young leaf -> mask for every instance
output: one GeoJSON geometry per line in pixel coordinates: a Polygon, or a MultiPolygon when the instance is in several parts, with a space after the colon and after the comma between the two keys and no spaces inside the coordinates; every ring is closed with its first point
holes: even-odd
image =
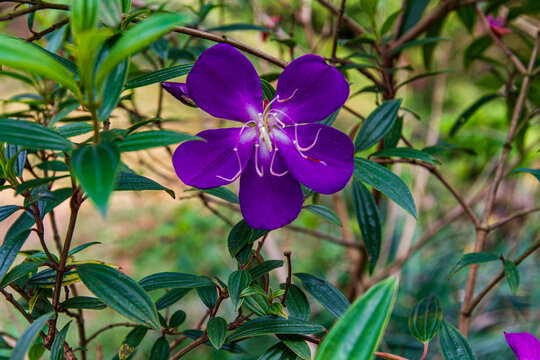
{"type": "Polygon", "coordinates": [[[1,206],[0,209],[0,222],[4,220],[14,213],[18,210],[19,210],[19,206],[15,205],[8,205],[4,206],[1,206]]]}
{"type": "Polygon", "coordinates": [[[28,326],[24,332],[18,340],[13,351],[11,355],[10,360],[24,360],[27,353],[47,321],[50,319],[53,314],[52,313],[48,313],[41,316],[28,326]]]}
{"type": "Polygon", "coordinates": [[[385,102],[374,110],[366,119],[362,125],[355,140],[355,148],[357,152],[366,150],[373,146],[391,130],[397,118],[397,114],[401,104],[401,99],[398,99],[385,102]]]}
{"type": "Polygon", "coordinates": [[[127,82],[124,89],[126,90],[146,86],[165,81],[188,74],[192,68],[194,64],[184,64],[168,68],[162,69],[142,75],[138,77],[127,82]]]}
{"type": "Polygon", "coordinates": [[[174,304],[186,295],[191,289],[189,288],[177,288],[171,290],[167,292],[155,302],[155,303],[157,310],[161,310],[166,308],[174,304]]]}
{"type": "Polygon", "coordinates": [[[439,333],[439,344],[444,360],[479,360],[465,337],[452,325],[443,320],[439,333]]]}
{"type": "Polygon", "coordinates": [[[528,173],[536,177],[539,182],[540,180],[540,169],[521,168],[516,168],[509,173],[508,176],[512,175],[516,173],[528,173]]]}
{"type": "Polygon", "coordinates": [[[73,147],[73,143],[61,136],[53,130],[32,122],[22,120],[6,119],[0,119],[0,142],[5,142],[11,144],[17,144],[28,148],[37,150],[46,149],[64,151],[70,151],[73,147]]]}
{"type": "Polygon", "coordinates": [[[177,310],[179,311],[174,312],[171,317],[170,319],[169,326],[173,328],[175,328],[181,325],[185,321],[187,316],[185,312],[181,310],[177,310]]]}
{"type": "Polygon", "coordinates": [[[377,205],[370,191],[358,179],[353,179],[352,186],[352,192],[353,206],[356,217],[362,236],[363,241],[369,258],[370,268],[370,273],[374,272],[373,271],[379,256],[381,245],[381,226],[379,212],[377,205]]]}
{"type": "Polygon", "coordinates": [[[114,186],[118,167],[120,160],[120,154],[117,147],[112,143],[99,143],[101,144],[83,146],[77,149],[73,152],[72,165],[75,173],[83,188],[88,194],[103,215],[106,213],[108,200],[114,186]]]}
{"type": "Polygon", "coordinates": [[[339,226],[342,226],[342,223],[338,215],[331,209],[327,207],[320,205],[311,204],[309,205],[304,206],[304,209],[309,211],[314,214],[315,214],[332,223],[339,226]]]}
{"type": "Polygon", "coordinates": [[[124,82],[127,74],[129,61],[126,59],[115,67],[104,80],[100,94],[101,94],[102,102],[101,106],[97,112],[98,118],[101,122],[107,120],[112,112],[118,104],[123,87],[124,82]]]}
{"type": "Polygon", "coordinates": [[[228,281],[228,289],[229,295],[234,306],[235,310],[239,309],[242,304],[242,299],[240,295],[245,288],[248,287],[252,280],[251,276],[249,272],[245,270],[238,270],[230,274],[228,281]]]}
{"type": "Polygon", "coordinates": [[[4,242],[0,248],[0,281],[9,269],[16,257],[19,251],[31,232],[31,230],[24,230],[15,236],[5,239],[4,242]]]}
{"type": "Polygon", "coordinates": [[[366,159],[355,157],[355,165],[354,176],[363,182],[372,186],[383,193],[411,214],[415,219],[417,216],[415,203],[410,191],[403,181],[389,170],[378,164],[366,159]]]}
{"type": "Polygon", "coordinates": [[[196,137],[169,130],[151,130],[146,132],[133,133],[121,140],[118,145],[121,152],[136,151],[156,147],[161,147],[180,143],[189,140],[199,139],[196,137]]]}
{"type": "Polygon", "coordinates": [[[516,295],[519,287],[520,281],[520,274],[518,269],[514,262],[513,262],[509,260],[505,260],[504,263],[504,272],[506,280],[507,283],[511,290],[514,295],[516,295]]]}
{"type": "Polygon", "coordinates": [[[30,274],[34,272],[42,265],[38,262],[24,262],[14,267],[1,279],[0,284],[0,288],[4,288],[11,283],[30,274]]]}
{"type": "Polygon", "coordinates": [[[370,157],[398,157],[408,159],[420,160],[434,165],[440,163],[432,156],[422,151],[410,148],[389,148],[391,149],[386,149],[377,152],[370,155],[370,157]]]}
{"type": "Polygon", "coordinates": [[[171,289],[180,288],[192,288],[214,286],[216,285],[208,278],[190,274],[171,272],[164,272],[158,273],[143,278],[139,283],[146,291],[171,288],[171,289]]]}
{"type": "Polygon", "coordinates": [[[338,360],[369,360],[373,358],[373,354],[378,348],[391,315],[397,293],[398,285],[396,278],[391,278],[377,284],[371,288],[346,311],[338,322],[333,326],[320,345],[314,360],[323,360],[327,359],[338,360]]]}
{"type": "Polygon", "coordinates": [[[305,289],[322,305],[333,315],[338,319],[350,306],[349,301],[344,297],[340,291],[331,284],[325,280],[309,274],[303,273],[295,273],[294,275],[300,279],[305,289]]]}
{"type": "Polygon", "coordinates": [[[84,285],[97,297],[107,305],[121,314],[134,321],[142,325],[151,327],[159,331],[159,322],[156,309],[152,301],[143,288],[133,280],[112,267],[98,264],[84,264],[77,266],[77,272],[84,285]]]}
{"type": "Polygon", "coordinates": [[[196,288],[196,290],[201,300],[207,307],[207,308],[212,309],[216,306],[217,300],[217,289],[214,285],[209,287],[200,287],[196,288]]]}
{"type": "Polygon", "coordinates": [[[71,321],[70,321],[59,331],[54,340],[51,346],[50,353],[50,360],[61,360],[63,359],[64,349],[63,350],[65,340],[71,321]]]}
{"type": "Polygon", "coordinates": [[[234,258],[240,251],[244,246],[250,243],[253,236],[253,230],[250,226],[246,224],[244,220],[240,220],[231,230],[228,236],[228,241],[227,239],[229,254],[234,258]]]}
{"type": "Polygon", "coordinates": [[[412,335],[418,340],[423,343],[426,343],[432,340],[438,332],[442,324],[443,318],[443,313],[439,301],[436,296],[432,295],[424,298],[418,302],[412,310],[409,319],[409,328],[412,335]]]}
{"type": "Polygon", "coordinates": [[[449,277],[452,277],[463,268],[472,264],[477,264],[489,262],[494,261],[500,259],[497,255],[486,253],[470,253],[462,256],[454,266],[451,270],[449,277]]]}
{"type": "Polygon", "coordinates": [[[237,204],[239,203],[239,199],[237,195],[230,190],[224,187],[216,187],[218,188],[204,189],[193,188],[193,190],[201,191],[201,192],[212,195],[224,200],[232,203],[237,204]]]}
{"type": "Polygon", "coordinates": [[[233,341],[243,338],[273,334],[314,334],[324,332],[325,328],[320,325],[303,320],[290,318],[288,319],[278,316],[264,316],[252,320],[245,323],[239,327],[228,337],[227,341],[233,341]]]}
{"type": "Polygon", "coordinates": [[[207,330],[208,337],[212,345],[218,350],[222,347],[226,339],[227,333],[227,324],[226,320],[220,317],[211,317],[208,322],[206,332],[207,330]]]}
{"type": "Polygon", "coordinates": [[[158,338],[152,347],[151,352],[150,360],[167,360],[169,357],[170,353],[170,349],[169,344],[165,336],[161,336],[163,337],[158,338]]]}

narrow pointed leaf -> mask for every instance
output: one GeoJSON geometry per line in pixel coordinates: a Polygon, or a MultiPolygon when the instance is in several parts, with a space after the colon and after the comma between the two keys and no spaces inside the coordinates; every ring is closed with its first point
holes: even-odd
{"type": "Polygon", "coordinates": [[[229,295],[234,306],[235,310],[239,309],[242,303],[242,299],[240,295],[244,289],[248,287],[252,280],[251,276],[249,272],[245,270],[238,270],[230,274],[228,281],[228,289],[229,295]]]}
{"type": "Polygon", "coordinates": [[[180,143],[188,140],[199,139],[196,137],[169,130],[149,130],[149,131],[134,133],[130,134],[119,142],[119,150],[122,152],[136,151],[150,148],[166,146],[180,143]]]}
{"type": "Polygon", "coordinates": [[[216,187],[218,188],[204,189],[193,188],[193,190],[201,191],[201,192],[212,195],[229,202],[237,204],[239,203],[239,199],[237,195],[230,190],[224,187],[216,187]]]}
{"type": "Polygon", "coordinates": [[[11,355],[10,360],[24,360],[27,353],[44,326],[47,321],[52,317],[52,313],[48,313],[43,315],[37,319],[31,324],[27,328],[18,340],[13,351],[11,355]]]}
{"type": "Polygon", "coordinates": [[[355,147],[356,151],[363,151],[373,146],[391,130],[397,118],[397,114],[401,104],[401,99],[396,99],[385,102],[374,110],[366,119],[362,125],[355,140],[355,147]]]}
{"type": "Polygon", "coordinates": [[[61,360],[63,359],[64,349],[63,349],[66,336],[71,322],[69,322],[59,331],[54,340],[51,347],[50,352],[50,360],[61,360]]]}
{"type": "Polygon", "coordinates": [[[192,288],[214,286],[216,285],[208,278],[190,274],[171,272],[162,272],[145,277],[138,283],[147,291],[171,288],[171,289],[180,288],[192,288]]]}
{"type": "Polygon", "coordinates": [[[540,169],[521,168],[516,168],[509,173],[508,176],[512,175],[516,173],[528,173],[536,177],[537,180],[540,181],[540,169]]]}
{"type": "Polygon", "coordinates": [[[464,111],[461,113],[455,122],[450,131],[450,136],[454,136],[459,130],[463,125],[465,125],[475,112],[484,105],[499,97],[499,94],[488,94],[483,96],[477,100],[464,111]]]}
{"type": "Polygon", "coordinates": [[[311,360],[311,352],[309,347],[305,340],[301,337],[296,335],[288,335],[278,334],[277,336],[280,341],[284,344],[299,357],[304,360],[311,360]]]}
{"type": "Polygon", "coordinates": [[[70,151],[73,147],[73,143],[59,135],[58,133],[53,130],[40,125],[36,123],[22,120],[6,119],[0,119],[0,142],[19,145],[32,149],[40,150],[43,149],[65,151],[70,151]]]}
{"type": "Polygon", "coordinates": [[[325,206],[313,204],[309,204],[311,205],[307,205],[303,208],[319,216],[327,221],[339,226],[342,226],[342,223],[338,215],[331,209],[325,206]]]}
{"type": "Polygon", "coordinates": [[[87,296],[77,296],[68,299],[61,303],[62,307],[69,309],[89,309],[98,310],[105,309],[107,306],[100,300],[96,298],[87,296]]]}
{"type": "Polygon", "coordinates": [[[297,354],[290,350],[285,344],[281,343],[277,343],[265,351],[257,360],[293,360],[297,359],[297,354]]]}
{"type": "Polygon", "coordinates": [[[0,247],[0,279],[2,279],[7,272],[11,266],[17,255],[22,246],[30,234],[32,230],[25,230],[12,237],[7,239],[0,247]]]}
{"type": "Polygon", "coordinates": [[[165,81],[188,74],[192,68],[194,64],[183,64],[180,65],[151,72],[140,76],[127,82],[125,86],[125,90],[146,86],[153,84],[158,83],[165,81]]]}
{"type": "Polygon", "coordinates": [[[477,264],[489,262],[494,261],[499,259],[498,255],[486,253],[470,253],[462,256],[454,266],[450,273],[449,278],[454,276],[458,272],[462,269],[472,264],[477,264]]]}
{"type": "Polygon", "coordinates": [[[305,289],[322,305],[333,315],[338,318],[350,307],[350,303],[341,292],[330,283],[325,280],[309,274],[303,273],[295,273],[294,275],[300,279],[305,289]]]}
{"type": "Polygon", "coordinates": [[[408,159],[419,160],[435,165],[439,163],[433,156],[422,151],[410,148],[390,148],[392,149],[387,149],[371,154],[370,157],[396,157],[408,159]]]}
{"type": "Polygon", "coordinates": [[[465,337],[452,325],[443,320],[439,333],[439,344],[444,360],[478,360],[477,356],[465,337]]]}
{"type": "Polygon", "coordinates": [[[511,290],[514,295],[516,295],[519,287],[520,281],[520,274],[518,269],[514,262],[509,260],[505,260],[504,263],[504,272],[506,281],[511,290]]]}
{"type": "MultiPolygon", "coordinates": [[[[304,320],[308,320],[310,315],[310,305],[307,298],[300,288],[293,284],[291,284],[286,298],[285,305],[291,317],[298,318],[304,320]]],[[[280,284],[280,288],[284,289],[286,284],[280,284]]]]}
{"type": "Polygon", "coordinates": [[[0,222],[4,220],[14,213],[19,209],[19,206],[15,205],[7,205],[5,206],[1,206],[0,209],[0,222]]]}
{"type": "Polygon", "coordinates": [[[288,319],[278,316],[265,316],[249,321],[238,328],[226,339],[229,341],[237,340],[243,338],[273,334],[314,334],[324,332],[324,327],[314,323],[303,320],[290,318],[288,319]]]}
{"type": "Polygon", "coordinates": [[[173,198],[175,198],[175,194],[173,190],[164,187],[158,183],[153,180],[137,174],[126,172],[120,172],[117,177],[115,186],[114,191],[134,191],[157,190],[161,190],[166,192],[173,198]]]}
{"type": "Polygon", "coordinates": [[[267,260],[249,270],[250,273],[252,277],[252,280],[255,280],[269,272],[275,269],[283,266],[284,262],[283,260],[267,260]]]}
{"type": "Polygon", "coordinates": [[[222,347],[226,339],[227,333],[227,324],[226,320],[220,317],[214,317],[209,319],[207,326],[207,331],[208,337],[213,346],[218,350],[222,347]]]}
{"type": "Polygon", "coordinates": [[[167,360],[169,357],[170,353],[170,349],[169,344],[167,340],[163,335],[162,337],[158,338],[152,347],[151,352],[150,360],[167,360]]]}

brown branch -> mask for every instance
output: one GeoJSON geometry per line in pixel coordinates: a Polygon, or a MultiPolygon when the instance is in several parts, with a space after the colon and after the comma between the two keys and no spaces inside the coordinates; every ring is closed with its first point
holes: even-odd
{"type": "Polygon", "coordinates": [[[360,243],[347,241],[329,234],[324,233],[316,230],[302,227],[295,225],[287,225],[286,228],[293,231],[307,234],[316,238],[329,241],[336,244],[348,247],[356,248],[360,249],[363,245],[360,243]]]}
{"type": "MultiPolygon", "coordinates": [[[[348,16],[344,14],[342,18],[342,20],[344,24],[348,29],[352,31],[355,36],[358,36],[363,34],[367,32],[356,22],[351,18],[348,16]]],[[[327,8],[331,12],[336,15],[338,15],[340,10],[333,4],[330,1],[326,0],[317,0],[318,3],[327,8]]]]}
{"type": "Polygon", "coordinates": [[[509,222],[514,220],[528,215],[535,212],[540,211],[540,206],[536,206],[538,207],[535,207],[516,212],[492,224],[488,226],[488,231],[491,231],[499,227],[504,225],[509,222]]]}
{"type": "Polygon", "coordinates": [[[102,333],[108,330],[118,327],[134,327],[138,326],[137,324],[126,322],[122,323],[116,323],[110,324],[98,330],[93,334],[89,337],[88,337],[86,341],[87,345],[89,343],[102,333]]]}
{"type": "Polygon", "coordinates": [[[31,36],[25,39],[26,42],[30,42],[41,39],[41,38],[50,33],[61,28],[63,26],[69,23],[70,19],[66,18],[54,24],[40,32],[35,33],[31,36]]]}
{"type": "Polygon", "coordinates": [[[291,255],[291,251],[285,251],[284,254],[287,260],[288,269],[285,287],[283,297],[281,303],[283,305],[285,305],[286,300],[291,283],[292,279],[292,272],[291,255]]]}
{"type": "Polygon", "coordinates": [[[49,3],[41,2],[37,3],[36,1],[35,5],[29,7],[18,11],[11,12],[4,16],[0,16],[0,21],[4,21],[14,19],[14,18],[38,11],[39,10],[46,9],[67,10],[70,8],[66,5],[49,3]]]}
{"type": "Polygon", "coordinates": [[[332,43],[331,58],[331,59],[335,59],[336,57],[338,38],[340,28],[343,18],[346,1],[347,0],[341,0],[341,4],[339,9],[337,13],[337,17],[333,35],[332,43]]]}

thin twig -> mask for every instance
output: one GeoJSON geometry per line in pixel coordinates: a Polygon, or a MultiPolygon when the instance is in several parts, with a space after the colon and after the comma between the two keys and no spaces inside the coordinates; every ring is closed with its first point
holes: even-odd
{"type": "Polygon", "coordinates": [[[54,24],[40,32],[36,32],[31,36],[25,39],[26,42],[30,42],[41,39],[41,38],[50,33],[61,28],[63,26],[70,22],[70,18],[66,18],[54,24]]]}
{"type": "Polygon", "coordinates": [[[7,15],[0,17],[0,22],[3,21],[14,19],[14,18],[38,11],[39,10],[46,9],[67,10],[70,8],[66,5],[49,3],[39,2],[34,5],[18,11],[8,13],[7,15]]]}
{"type": "Polygon", "coordinates": [[[356,248],[360,249],[363,245],[360,243],[354,242],[350,242],[334,236],[312,229],[302,227],[295,225],[287,225],[286,228],[293,231],[303,233],[314,237],[320,239],[329,241],[336,244],[348,247],[356,248]]]}
{"type": "Polygon", "coordinates": [[[86,341],[87,345],[89,343],[102,333],[108,330],[118,327],[134,327],[138,326],[137,324],[126,322],[122,323],[116,323],[110,324],[98,330],[93,334],[89,337],[88,337],[86,341]]]}
{"type": "Polygon", "coordinates": [[[341,4],[339,9],[337,13],[337,17],[333,35],[332,43],[331,58],[332,60],[336,58],[337,47],[338,39],[339,32],[343,17],[346,1],[347,0],[341,0],[341,4]]]}
{"type": "Polygon", "coordinates": [[[283,297],[281,303],[283,305],[285,305],[286,300],[291,283],[292,279],[292,270],[291,255],[291,251],[285,251],[284,254],[287,260],[288,271],[286,281],[283,297]]]}
{"type": "MultiPolygon", "coordinates": [[[[342,20],[346,27],[353,32],[355,36],[358,36],[363,34],[367,32],[360,26],[360,25],[347,15],[343,15],[343,16],[342,20]]],[[[339,9],[333,4],[330,1],[326,0],[318,0],[316,1],[325,7],[331,12],[336,15],[339,13],[339,9]]]]}
{"type": "Polygon", "coordinates": [[[540,211],[540,206],[536,206],[538,207],[535,207],[519,211],[516,212],[492,224],[488,226],[488,231],[491,231],[495,229],[504,225],[509,222],[528,215],[535,212],[540,211]]]}

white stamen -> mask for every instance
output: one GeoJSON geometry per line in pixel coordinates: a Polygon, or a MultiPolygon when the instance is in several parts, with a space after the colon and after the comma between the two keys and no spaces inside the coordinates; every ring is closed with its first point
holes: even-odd
{"type": "Polygon", "coordinates": [[[255,144],[255,165],[256,171],[260,178],[264,176],[264,168],[263,168],[260,170],[259,171],[258,163],[259,143],[255,144]]]}
{"type": "Polygon", "coordinates": [[[242,171],[242,165],[240,157],[238,151],[238,150],[236,147],[232,149],[235,153],[235,154],[237,157],[239,168],[238,172],[231,178],[227,178],[222,176],[216,175],[216,177],[230,182],[234,181],[241,175],[242,171]]]}
{"type": "Polygon", "coordinates": [[[281,100],[278,99],[279,97],[278,95],[277,99],[279,103],[280,102],[285,102],[289,100],[295,95],[298,90],[299,89],[295,89],[291,96],[285,99],[281,100]]]}
{"type": "Polygon", "coordinates": [[[278,149],[276,148],[272,157],[271,163],[270,166],[270,172],[273,176],[280,177],[285,175],[290,171],[288,170],[280,174],[275,172],[273,169],[274,160],[277,154],[278,149]]]}
{"type": "Polygon", "coordinates": [[[313,143],[309,146],[304,148],[299,145],[298,140],[298,124],[295,124],[295,141],[293,141],[299,151],[308,151],[312,149],[316,144],[318,140],[319,134],[320,133],[322,129],[319,129],[316,135],[316,137],[313,143]]]}

